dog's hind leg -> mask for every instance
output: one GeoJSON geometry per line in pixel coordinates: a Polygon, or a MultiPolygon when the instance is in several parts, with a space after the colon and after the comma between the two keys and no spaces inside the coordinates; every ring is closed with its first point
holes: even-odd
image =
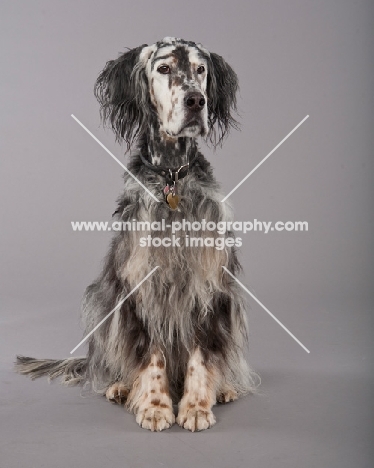
{"type": "Polygon", "coordinates": [[[165,366],[165,362],[163,357],[159,352],[151,355],[150,361],[147,367],[143,368],[139,373],[128,396],[126,405],[128,409],[136,414],[136,421],[142,427],[154,431],[160,431],[169,428],[175,421],[175,417],[173,413],[172,401],[169,392],[169,386],[165,366]]]}
{"type": "Polygon", "coordinates": [[[124,404],[129,394],[129,390],[127,386],[121,382],[116,382],[108,388],[106,392],[106,397],[108,401],[115,402],[119,404],[124,404]]]}
{"type": "Polygon", "coordinates": [[[238,398],[238,393],[234,388],[233,386],[227,383],[222,383],[224,384],[221,384],[217,392],[217,402],[220,403],[226,403],[237,400],[238,398]]]}
{"type": "Polygon", "coordinates": [[[212,364],[207,364],[204,360],[201,352],[198,347],[191,356],[188,362],[185,380],[184,394],[182,399],[179,404],[179,410],[177,418],[177,422],[180,426],[193,432],[206,429],[214,425],[216,421],[212,409],[213,406],[216,402],[217,391],[221,377],[219,370],[212,364]]]}

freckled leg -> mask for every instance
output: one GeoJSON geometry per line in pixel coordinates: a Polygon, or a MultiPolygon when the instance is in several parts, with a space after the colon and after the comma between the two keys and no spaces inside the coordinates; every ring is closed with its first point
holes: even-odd
{"type": "Polygon", "coordinates": [[[142,427],[154,431],[159,431],[169,428],[175,421],[175,417],[173,413],[172,402],[170,397],[164,359],[160,354],[153,354],[148,366],[140,372],[133,385],[127,401],[127,407],[136,414],[136,421],[142,427]]]}
{"type": "Polygon", "coordinates": [[[220,377],[219,371],[211,365],[207,366],[203,359],[200,349],[197,348],[189,358],[185,380],[184,395],[179,404],[179,410],[177,418],[177,422],[180,426],[193,432],[206,429],[214,425],[216,421],[213,413],[211,409],[216,402],[216,397],[218,385],[220,377]]]}

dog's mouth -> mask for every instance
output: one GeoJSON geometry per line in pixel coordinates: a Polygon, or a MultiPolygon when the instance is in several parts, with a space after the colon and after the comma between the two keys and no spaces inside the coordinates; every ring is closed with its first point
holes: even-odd
{"type": "Polygon", "coordinates": [[[198,119],[194,119],[192,120],[185,125],[184,126],[181,130],[185,130],[184,129],[197,126],[201,126],[201,121],[196,120],[198,119]]]}
{"type": "Polygon", "coordinates": [[[180,136],[186,136],[195,137],[199,135],[204,135],[205,128],[202,119],[194,117],[182,125],[176,132],[172,132],[169,130],[164,130],[169,137],[176,138],[180,136]]]}
{"type": "Polygon", "coordinates": [[[197,136],[203,129],[204,128],[202,120],[197,118],[193,118],[183,125],[180,129],[178,133],[178,134],[185,133],[189,133],[194,134],[197,136]]]}

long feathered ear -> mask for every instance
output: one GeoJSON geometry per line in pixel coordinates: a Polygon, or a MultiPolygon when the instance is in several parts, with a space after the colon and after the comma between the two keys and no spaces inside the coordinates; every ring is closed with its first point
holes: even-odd
{"type": "Polygon", "coordinates": [[[236,94],[238,90],[238,79],[236,74],[233,70],[222,57],[214,53],[210,53],[207,90],[208,94],[208,114],[209,130],[208,137],[214,146],[221,144],[224,137],[228,134],[230,127],[238,129],[238,123],[231,114],[237,111],[236,102],[236,94]]]}
{"type": "Polygon", "coordinates": [[[115,60],[108,61],[106,65],[95,83],[94,91],[95,95],[101,106],[101,117],[104,124],[109,123],[116,136],[117,141],[124,139],[129,148],[135,139],[142,134],[146,126],[150,110],[148,103],[148,85],[145,70],[145,66],[144,53],[140,62],[139,58],[144,48],[147,48],[146,43],[125,53],[115,60]]]}

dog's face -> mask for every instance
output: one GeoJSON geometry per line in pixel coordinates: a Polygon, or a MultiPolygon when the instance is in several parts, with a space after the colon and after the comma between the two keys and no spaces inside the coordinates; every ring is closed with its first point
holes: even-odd
{"type": "Polygon", "coordinates": [[[210,54],[197,44],[171,38],[165,38],[162,42],[143,48],[139,59],[144,65],[148,83],[151,103],[156,110],[160,126],[160,131],[173,138],[182,136],[195,137],[199,135],[205,136],[208,132],[207,87],[207,81],[209,70],[208,58],[210,54]]]}
{"type": "Polygon", "coordinates": [[[161,134],[168,138],[208,136],[214,145],[220,142],[231,126],[235,126],[236,122],[230,113],[236,109],[236,93],[238,88],[237,77],[235,73],[222,57],[207,50],[198,43],[167,37],[151,46],[145,45],[130,50],[116,59],[108,62],[96,82],[95,87],[95,94],[100,103],[103,121],[110,122],[118,140],[126,140],[129,146],[136,138],[148,132],[156,117],[161,134]]]}

